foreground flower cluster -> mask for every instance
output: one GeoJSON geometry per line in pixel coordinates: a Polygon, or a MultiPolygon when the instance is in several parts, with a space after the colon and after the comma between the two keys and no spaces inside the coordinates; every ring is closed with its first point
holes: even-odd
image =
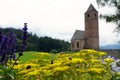
{"type": "Polygon", "coordinates": [[[21,45],[18,56],[16,57],[15,51],[16,47],[16,38],[17,40],[16,35],[11,31],[13,30],[9,30],[9,32],[6,36],[0,29],[0,80],[14,80],[14,73],[13,68],[16,63],[21,56],[23,55],[23,51],[25,50],[26,46],[27,32],[27,23],[24,23],[24,27],[22,31],[23,31],[22,42],[20,45],[21,45]]]}
{"type": "MultiPolygon", "coordinates": [[[[17,72],[15,76],[15,80],[117,80],[111,71],[111,69],[110,64],[115,61],[114,60],[110,58],[103,59],[102,57],[106,55],[106,53],[88,49],[85,49],[78,52],[79,53],[69,54],[59,53],[55,55],[48,53],[41,52],[41,53],[35,54],[33,55],[38,57],[39,58],[31,60],[21,65],[19,61],[18,64],[14,66],[15,71],[17,72]]],[[[120,75],[116,76],[119,77],[119,76],[120,75]]],[[[118,74],[117,72],[116,74],[118,74]]]]}

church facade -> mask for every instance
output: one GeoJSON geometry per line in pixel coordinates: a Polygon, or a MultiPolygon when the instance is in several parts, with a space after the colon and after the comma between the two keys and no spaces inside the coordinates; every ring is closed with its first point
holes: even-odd
{"type": "Polygon", "coordinates": [[[80,30],[76,30],[73,35],[71,41],[71,51],[75,51],[83,49],[93,49],[98,50],[99,48],[99,34],[98,19],[98,11],[94,8],[92,4],[91,4],[85,13],[85,31],[80,30]]]}

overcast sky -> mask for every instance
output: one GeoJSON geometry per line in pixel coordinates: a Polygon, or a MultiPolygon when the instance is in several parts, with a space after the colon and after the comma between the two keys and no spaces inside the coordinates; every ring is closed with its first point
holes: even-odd
{"type": "MultiPolygon", "coordinates": [[[[96,0],[0,0],[0,26],[5,28],[7,27],[22,28],[24,23],[27,22],[28,24],[28,31],[34,33],[35,33],[39,36],[48,36],[59,39],[62,39],[69,42],[73,34],[76,29],[83,30],[84,30],[84,14],[88,8],[91,3],[92,3],[95,8],[100,12],[98,13],[106,13],[110,12],[111,14],[114,10],[113,9],[103,8],[98,8],[97,3],[96,5],[96,0]]],[[[113,24],[107,23],[103,20],[99,20],[99,27],[100,41],[100,45],[112,44],[117,43],[118,39],[114,33],[113,35],[113,29],[114,31],[115,25],[113,24]]]]}

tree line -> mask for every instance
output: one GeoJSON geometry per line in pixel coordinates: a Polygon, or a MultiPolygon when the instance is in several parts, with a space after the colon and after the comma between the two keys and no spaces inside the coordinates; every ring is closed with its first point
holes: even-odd
{"type": "MultiPolygon", "coordinates": [[[[30,32],[28,32],[27,35],[27,44],[26,51],[38,51],[49,52],[53,50],[58,51],[56,52],[67,51],[69,49],[70,45],[70,43],[66,41],[58,39],[54,39],[50,37],[46,36],[42,37],[38,37],[37,35],[30,32]]],[[[16,52],[19,51],[20,47],[20,45],[19,45],[22,41],[22,35],[23,33],[21,29],[9,28],[1,28],[0,30],[6,34],[10,31],[8,30],[12,30],[13,32],[14,34],[15,32],[16,38],[16,44],[17,42],[16,47],[16,52]]]]}

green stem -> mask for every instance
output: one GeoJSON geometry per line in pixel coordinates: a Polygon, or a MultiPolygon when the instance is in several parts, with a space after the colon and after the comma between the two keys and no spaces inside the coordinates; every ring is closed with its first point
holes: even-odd
{"type": "Polygon", "coordinates": [[[9,71],[10,73],[16,63],[17,61],[21,56],[18,56],[14,63],[9,71]]]}
{"type": "Polygon", "coordinates": [[[108,80],[112,79],[111,78],[110,70],[109,63],[107,67],[108,67],[108,80]]]}
{"type": "Polygon", "coordinates": [[[94,76],[92,74],[91,76],[91,80],[94,80],[94,76]]]}

